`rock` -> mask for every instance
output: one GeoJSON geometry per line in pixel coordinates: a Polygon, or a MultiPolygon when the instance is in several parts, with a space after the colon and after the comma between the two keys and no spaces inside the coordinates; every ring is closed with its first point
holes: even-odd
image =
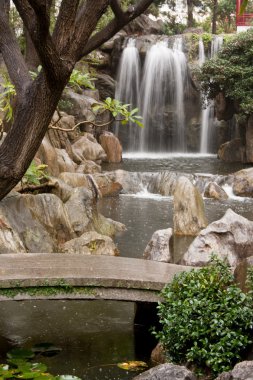
{"type": "Polygon", "coordinates": [[[185,367],[169,363],[165,363],[154,367],[148,370],[133,378],[133,380],[197,380],[194,374],[185,367]]]}
{"type": "Polygon", "coordinates": [[[77,167],[77,164],[72,161],[67,152],[65,149],[57,149],[57,148],[55,149],[56,155],[56,160],[55,165],[57,165],[59,169],[59,173],[64,172],[75,172],[77,167]]]}
{"type": "Polygon", "coordinates": [[[115,94],[115,90],[116,82],[112,77],[107,74],[103,73],[97,73],[96,76],[96,87],[99,91],[100,97],[101,100],[105,100],[107,97],[114,98],[115,94]]]}
{"type": "Polygon", "coordinates": [[[224,200],[228,199],[228,195],[227,194],[217,183],[213,182],[209,182],[205,189],[204,194],[205,197],[220,200],[224,200]]]}
{"type": "Polygon", "coordinates": [[[98,233],[111,237],[115,236],[118,233],[124,232],[126,230],[126,226],[123,224],[117,221],[115,221],[109,218],[104,217],[103,215],[97,212],[94,212],[92,222],[93,220],[93,227],[98,233]]]}
{"type": "Polygon", "coordinates": [[[62,245],[61,251],[64,253],[71,253],[91,255],[102,255],[117,256],[119,252],[118,251],[114,243],[110,237],[101,235],[94,231],[90,231],[83,234],[78,238],[73,239],[69,241],[62,245]]]}
{"type": "Polygon", "coordinates": [[[215,101],[216,116],[218,120],[230,120],[233,116],[236,111],[235,109],[234,102],[234,101],[228,98],[226,98],[223,92],[221,92],[216,96],[215,101]]]}
{"type": "Polygon", "coordinates": [[[119,140],[113,133],[109,132],[103,132],[99,137],[99,142],[104,150],[107,156],[106,162],[114,163],[118,163],[122,161],[122,147],[119,140]]]}
{"type": "Polygon", "coordinates": [[[223,373],[216,378],[216,380],[253,380],[253,361],[244,361],[235,365],[235,366],[232,371],[226,372],[223,373]]]}
{"type": "Polygon", "coordinates": [[[248,289],[246,285],[247,273],[248,269],[253,267],[253,256],[251,256],[239,262],[235,269],[234,274],[236,282],[243,291],[247,291],[248,289]]]}
{"type": "Polygon", "coordinates": [[[0,211],[0,254],[11,253],[23,253],[27,252],[19,236],[15,230],[11,227],[8,221],[5,216],[6,215],[2,215],[1,209],[0,211]]]}
{"type": "Polygon", "coordinates": [[[249,163],[253,163],[253,117],[251,114],[250,116],[247,124],[246,131],[245,141],[246,145],[246,162],[249,163]]]}
{"type": "Polygon", "coordinates": [[[96,183],[101,195],[104,197],[113,196],[117,195],[121,192],[122,188],[122,186],[119,182],[113,181],[109,175],[102,173],[100,174],[94,174],[93,177],[96,183]]]}
{"type": "Polygon", "coordinates": [[[148,191],[152,192],[153,193],[160,194],[164,196],[169,196],[173,195],[177,184],[178,179],[183,175],[180,173],[167,171],[163,171],[156,174],[150,182],[148,186],[148,191]]]}
{"type": "Polygon", "coordinates": [[[244,197],[253,197],[253,168],[248,168],[250,169],[244,169],[239,171],[234,174],[233,191],[236,195],[244,197]]]}
{"type": "Polygon", "coordinates": [[[29,194],[21,195],[16,192],[15,196],[7,197],[2,200],[0,206],[0,215],[4,216],[10,226],[19,236],[22,241],[26,251],[39,253],[44,252],[57,252],[58,248],[58,244],[62,243],[75,237],[74,231],[72,230],[65,206],[57,196],[53,194],[43,194],[33,195],[29,194]]]}
{"type": "Polygon", "coordinates": [[[246,161],[245,152],[245,147],[241,139],[240,138],[236,138],[221,145],[218,150],[218,158],[225,162],[244,162],[246,161]]]}
{"type": "Polygon", "coordinates": [[[112,38],[104,43],[100,48],[102,51],[111,52],[113,49],[114,45],[114,41],[122,38],[126,36],[127,34],[124,30],[120,30],[119,32],[115,34],[112,38]]]}
{"type": "Polygon", "coordinates": [[[173,219],[174,229],[174,233],[178,235],[197,235],[201,229],[206,227],[207,221],[205,217],[204,208],[204,203],[200,193],[196,187],[194,187],[188,178],[182,176],[178,180],[175,188],[174,195],[174,210],[173,219]]]}
{"type": "Polygon", "coordinates": [[[154,349],[152,350],[151,355],[151,361],[157,365],[158,364],[162,364],[166,362],[166,356],[163,348],[161,344],[162,343],[158,343],[154,349]]]}
{"type": "Polygon", "coordinates": [[[95,162],[99,163],[102,161],[106,160],[107,157],[105,152],[101,145],[97,143],[97,142],[91,134],[87,133],[83,136],[77,141],[72,145],[73,156],[74,161],[78,163],[82,163],[82,161],[87,160],[95,161],[95,162]]]}
{"type": "Polygon", "coordinates": [[[91,96],[91,93],[87,93],[87,95],[77,93],[69,89],[68,89],[64,91],[63,96],[64,101],[68,101],[70,104],[70,109],[68,109],[68,113],[71,113],[75,118],[75,122],[78,123],[84,121],[89,121],[94,122],[96,117],[95,116],[94,112],[92,110],[92,105],[94,105],[99,100],[99,96],[98,91],[93,91],[93,96],[91,96]]]}
{"type": "Polygon", "coordinates": [[[212,254],[215,254],[222,259],[227,259],[230,265],[234,267],[243,259],[252,255],[253,249],[253,222],[237,214],[229,208],[223,217],[219,220],[209,224],[207,228],[201,231],[190,246],[188,250],[184,255],[181,264],[195,266],[205,266],[210,261],[212,254]]]}
{"type": "Polygon", "coordinates": [[[74,188],[70,198],[65,204],[71,226],[76,235],[79,236],[88,231],[93,229],[93,211],[92,192],[85,188],[79,188],[74,188]]]}
{"type": "Polygon", "coordinates": [[[37,159],[38,157],[42,163],[47,165],[48,167],[48,171],[51,175],[56,177],[60,174],[60,170],[58,165],[56,165],[57,159],[57,154],[48,137],[49,136],[45,136],[43,139],[39,149],[36,155],[37,159]]]}
{"type": "Polygon", "coordinates": [[[145,250],[143,255],[145,259],[150,260],[165,262],[171,262],[171,257],[169,244],[171,236],[172,236],[173,232],[172,227],[167,229],[155,231],[150,241],[145,249],[145,250]]]}
{"type": "Polygon", "coordinates": [[[84,187],[88,189],[92,188],[91,187],[90,183],[86,174],[80,173],[74,173],[64,172],[59,175],[59,179],[63,181],[68,185],[75,188],[76,187],[84,187]]]}
{"type": "Polygon", "coordinates": [[[143,34],[144,30],[146,35],[155,34],[163,34],[163,23],[160,19],[160,21],[156,21],[152,20],[148,15],[142,14],[142,15],[138,17],[133,21],[124,27],[124,29],[128,34],[132,34],[139,33],[143,34]]]}
{"type": "Polygon", "coordinates": [[[81,164],[78,167],[76,171],[76,173],[80,173],[89,174],[99,173],[102,171],[101,166],[90,160],[83,160],[81,164]]]}
{"type": "Polygon", "coordinates": [[[49,180],[48,184],[53,186],[52,187],[50,192],[53,194],[54,194],[59,197],[62,201],[64,203],[69,199],[72,193],[73,189],[73,188],[59,178],[50,177],[49,180]]]}

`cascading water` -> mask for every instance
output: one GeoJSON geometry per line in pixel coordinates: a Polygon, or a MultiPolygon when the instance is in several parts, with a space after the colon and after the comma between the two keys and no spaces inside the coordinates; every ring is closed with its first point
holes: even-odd
{"type": "MultiPolygon", "coordinates": [[[[117,79],[117,84],[116,89],[115,98],[119,100],[125,104],[131,104],[132,108],[140,107],[140,61],[138,49],[136,48],[135,39],[130,38],[127,43],[126,47],[124,49],[121,57],[119,69],[117,79]]],[[[127,129],[128,139],[127,138],[128,143],[127,150],[137,150],[139,144],[140,134],[140,129],[130,123],[127,129]]],[[[118,129],[125,127],[117,125],[116,128],[116,134],[118,134],[118,129]]]]}
{"type": "MultiPolygon", "coordinates": [[[[123,52],[120,65],[118,84],[116,94],[116,98],[124,102],[132,104],[132,107],[139,106],[143,119],[144,127],[142,130],[135,126],[132,127],[125,149],[133,151],[150,152],[186,151],[185,131],[184,93],[187,86],[187,62],[184,54],[182,50],[182,38],[176,38],[174,45],[172,49],[168,48],[167,40],[158,42],[151,47],[146,56],[140,90],[141,103],[138,103],[139,93],[138,87],[139,83],[139,74],[134,74],[139,71],[139,58],[137,52],[133,53],[133,49],[136,49],[134,43],[129,41],[123,52]],[[137,91],[137,98],[131,98],[131,92],[137,91]],[[134,78],[136,81],[133,86],[134,78]]],[[[120,133],[122,137],[122,127],[120,133]]]]}
{"type": "MultiPolygon", "coordinates": [[[[215,102],[211,101],[206,108],[202,110],[201,117],[201,132],[200,149],[200,153],[208,153],[212,152],[215,140],[216,140],[216,130],[215,125],[217,121],[215,118],[215,114],[214,103],[215,102]]],[[[217,54],[221,47],[223,43],[223,36],[214,36],[211,43],[211,53],[210,58],[213,58],[217,54]]],[[[199,44],[199,65],[201,66],[205,61],[205,57],[203,40],[200,37],[199,44]]]]}

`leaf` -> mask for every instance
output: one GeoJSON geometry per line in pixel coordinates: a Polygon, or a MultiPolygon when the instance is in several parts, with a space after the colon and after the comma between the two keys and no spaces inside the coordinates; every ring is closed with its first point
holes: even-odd
{"type": "Polygon", "coordinates": [[[42,343],[35,345],[32,347],[32,351],[37,354],[40,354],[44,356],[53,356],[59,353],[62,349],[53,345],[52,343],[49,343],[45,342],[47,343],[42,343]]]}
{"type": "Polygon", "coordinates": [[[147,363],[146,363],[142,361],[126,361],[128,362],[117,363],[117,366],[122,369],[130,371],[138,371],[148,367],[147,363]]]}
{"type": "Polygon", "coordinates": [[[17,349],[13,349],[7,353],[7,357],[10,359],[30,359],[34,357],[36,355],[32,351],[28,349],[24,349],[16,348],[17,349]]]}

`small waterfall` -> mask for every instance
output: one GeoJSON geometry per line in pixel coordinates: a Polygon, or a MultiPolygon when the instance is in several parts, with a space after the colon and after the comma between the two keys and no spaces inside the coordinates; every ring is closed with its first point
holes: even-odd
{"type": "MultiPolygon", "coordinates": [[[[115,98],[119,100],[125,104],[131,104],[132,109],[137,107],[140,108],[140,61],[138,49],[136,47],[135,40],[131,38],[128,41],[126,46],[123,51],[120,62],[117,78],[117,84],[116,89],[115,98]]],[[[128,134],[128,145],[127,150],[131,150],[135,151],[137,149],[139,142],[140,128],[136,127],[136,125],[132,125],[130,124],[125,132],[128,134]]],[[[119,132],[119,128],[125,128],[117,123],[116,130],[117,136],[119,132]]]]}
{"type": "Polygon", "coordinates": [[[198,62],[200,67],[204,64],[206,58],[205,57],[205,53],[203,40],[200,36],[199,43],[199,58],[198,62]]]}
{"type": "MultiPolygon", "coordinates": [[[[200,153],[208,153],[212,152],[214,143],[216,139],[216,127],[217,121],[215,117],[215,112],[214,103],[215,102],[211,101],[206,108],[202,109],[201,118],[201,134],[200,149],[200,153]]],[[[214,36],[211,43],[211,54],[210,58],[213,58],[218,52],[222,46],[223,42],[223,36],[214,36]]],[[[199,43],[199,65],[201,66],[205,61],[204,45],[201,37],[199,43]]]]}

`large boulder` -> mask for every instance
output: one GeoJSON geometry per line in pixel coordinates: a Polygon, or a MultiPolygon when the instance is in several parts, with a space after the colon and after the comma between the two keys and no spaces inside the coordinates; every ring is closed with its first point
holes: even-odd
{"type": "Polygon", "coordinates": [[[234,274],[236,282],[244,292],[248,290],[247,285],[247,278],[248,270],[253,268],[253,251],[251,256],[239,262],[235,269],[234,274]]]}
{"type": "Polygon", "coordinates": [[[99,142],[104,150],[107,156],[106,162],[113,163],[118,163],[122,161],[122,147],[119,140],[113,133],[104,131],[99,137],[99,142]]]}
{"type": "Polygon", "coordinates": [[[235,366],[232,371],[222,373],[222,374],[218,376],[215,380],[253,380],[253,361],[244,361],[235,365],[235,366]]]}
{"type": "Polygon", "coordinates": [[[169,244],[171,236],[172,236],[173,232],[172,228],[167,228],[169,229],[160,230],[156,231],[152,236],[150,241],[145,249],[144,253],[143,255],[145,259],[164,262],[171,262],[171,256],[169,244]]]}
{"type": "Polygon", "coordinates": [[[118,250],[115,245],[111,238],[107,236],[101,235],[94,231],[90,231],[83,234],[79,237],[71,240],[62,245],[61,250],[64,253],[71,253],[91,255],[106,255],[115,256],[119,254],[118,250]]]}
{"type": "MultiPolygon", "coordinates": [[[[162,172],[156,173],[150,181],[148,187],[148,191],[166,196],[171,196],[174,194],[178,179],[183,175],[180,173],[168,171],[164,171],[162,172]]],[[[189,178],[191,177],[190,175],[189,178]]]]}
{"type": "Polygon", "coordinates": [[[178,179],[175,189],[174,194],[174,211],[173,218],[174,230],[174,234],[181,235],[189,235],[193,236],[198,234],[201,229],[206,227],[207,223],[204,210],[204,203],[201,195],[199,191],[191,182],[188,178],[183,176],[178,179]]]}
{"type": "Polygon", "coordinates": [[[159,35],[164,33],[163,26],[163,22],[160,20],[156,21],[152,20],[148,15],[142,14],[141,16],[137,17],[134,21],[130,22],[127,26],[124,27],[124,30],[129,34],[141,33],[142,35],[145,30],[145,35],[155,34],[159,34],[159,35]]]}
{"type": "MultiPolygon", "coordinates": [[[[59,245],[75,237],[66,209],[60,198],[53,194],[43,194],[33,195],[29,194],[21,195],[16,193],[13,195],[5,198],[1,201],[0,208],[0,213],[1,217],[12,230],[14,238],[18,235],[23,244],[27,252],[57,252],[59,245]]],[[[16,243],[17,248],[17,252],[22,251],[22,247],[19,247],[20,242],[16,243]]],[[[7,251],[10,251],[7,245],[7,251]]]]}
{"type": "Polygon", "coordinates": [[[169,363],[165,363],[154,367],[148,370],[133,378],[133,380],[197,380],[196,376],[190,371],[185,367],[169,363]]]}
{"type": "Polygon", "coordinates": [[[105,152],[101,145],[97,143],[96,139],[91,135],[93,134],[85,133],[83,136],[72,145],[73,156],[73,160],[78,163],[82,163],[82,161],[87,160],[96,161],[94,162],[100,163],[105,160],[106,160],[107,157],[105,152]]]}
{"type": "Polygon", "coordinates": [[[219,157],[222,161],[229,162],[244,162],[246,161],[245,152],[245,147],[243,143],[241,138],[236,138],[232,140],[227,142],[226,142],[219,147],[218,152],[218,159],[219,157]]]}
{"type": "Polygon", "coordinates": [[[253,168],[248,168],[250,169],[244,169],[239,171],[234,174],[233,189],[233,191],[236,195],[244,197],[253,197],[253,168]]]}
{"type": "Polygon", "coordinates": [[[233,210],[228,209],[223,217],[219,220],[209,224],[207,228],[201,231],[192,243],[187,251],[184,255],[182,261],[183,265],[200,266],[205,266],[211,259],[212,254],[215,254],[222,259],[227,259],[230,265],[234,267],[243,259],[252,255],[253,249],[253,222],[237,214],[233,210]]]}
{"type": "Polygon", "coordinates": [[[99,91],[100,96],[101,100],[105,100],[107,97],[114,98],[115,94],[115,88],[116,82],[112,77],[107,74],[101,72],[96,74],[96,87],[99,91]]]}
{"type": "Polygon", "coordinates": [[[92,178],[94,179],[101,195],[101,196],[105,197],[109,196],[113,196],[118,195],[121,191],[123,187],[122,186],[119,182],[112,180],[111,176],[106,174],[107,173],[103,173],[99,174],[94,174],[92,178]]]}

